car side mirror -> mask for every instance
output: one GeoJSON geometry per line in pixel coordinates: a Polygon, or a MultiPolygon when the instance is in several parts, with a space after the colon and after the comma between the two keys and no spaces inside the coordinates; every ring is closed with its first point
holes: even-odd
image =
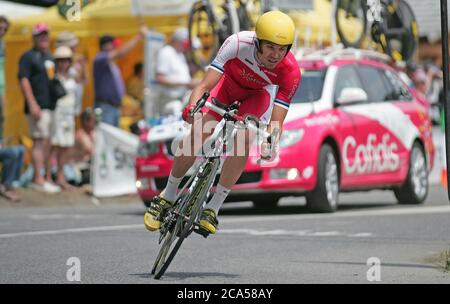
{"type": "Polygon", "coordinates": [[[366,102],[368,99],[368,95],[363,89],[355,87],[353,88],[344,88],[341,92],[340,96],[338,97],[336,101],[337,105],[347,105],[362,102],[366,102]]]}

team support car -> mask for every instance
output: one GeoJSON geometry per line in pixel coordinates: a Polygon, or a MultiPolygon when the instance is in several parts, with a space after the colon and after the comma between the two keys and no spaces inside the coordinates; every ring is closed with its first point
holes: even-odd
{"type": "MultiPolygon", "coordinates": [[[[430,119],[426,101],[417,97],[401,78],[398,71],[385,62],[386,57],[368,51],[349,50],[318,52],[303,56],[299,61],[302,73],[301,85],[291,103],[283,128],[278,157],[271,163],[258,163],[256,158],[250,157],[242,175],[232,190],[228,199],[232,201],[250,200],[260,207],[274,207],[282,196],[306,196],[307,207],[316,212],[332,212],[337,209],[339,192],[385,189],[392,190],[400,204],[420,204],[426,200],[429,184],[428,175],[433,166],[434,152],[430,119]]],[[[176,121],[163,125],[156,126],[141,135],[141,143],[136,161],[136,181],[138,192],[146,204],[165,187],[173,160],[172,139],[183,132],[183,122],[176,121]]]]}

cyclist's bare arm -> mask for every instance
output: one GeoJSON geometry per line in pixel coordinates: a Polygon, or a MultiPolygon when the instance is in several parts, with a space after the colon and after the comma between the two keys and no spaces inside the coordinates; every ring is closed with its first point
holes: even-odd
{"type": "Polygon", "coordinates": [[[274,127],[280,128],[279,129],[279,131],[278,138],[281,134],[283,129],[282,128],[285,119],[288,112],[288,110],[282,107],[275,105],[274,106],[269,124],[267,128],[267,132],[271,134],[274,127]]]}
{"type": "Polygon", "coordinates": [[[211,91],[217,84],[221,78],[223,74],[213,69],[208,69],[204,77],[200,83],[200,84],[195,87],[192,92],[189,101],[189,103],[194,104],[199,100],[206,91],[211,91]]]}

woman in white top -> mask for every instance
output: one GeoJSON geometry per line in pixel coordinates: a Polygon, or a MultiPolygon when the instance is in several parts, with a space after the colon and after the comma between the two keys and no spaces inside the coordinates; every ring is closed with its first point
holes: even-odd
{"type": "MultiPolygon", "coordinates": [[[[51,139],[52,149],[56,157],[57,163],[56,183],[64,189],[70,189],[73,187],[65,180],[63,168],[68,162],[68,156],[69,148],[73,147],[75,142],[75,113],[76,99],[77,83],[72,73],[69,72],[72,64],[72,58],[73,54],[70,48],[63,46],[57,48],[54,54],[54,58],[56,63],[56,76],[63,86],[66,92],[66,95],[57,100],[56,106],[53,115],[53,121],[51,131],[51,139]]],[[[51,170],[47,170],[47,174],[51,174],[51,170]]],[[[51,164],[49,164],[49,169],[51,168],[51,164]]]]}

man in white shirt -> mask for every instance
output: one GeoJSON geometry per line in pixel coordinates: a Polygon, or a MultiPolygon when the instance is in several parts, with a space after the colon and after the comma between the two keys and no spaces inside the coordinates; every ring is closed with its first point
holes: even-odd
{"type": "Polygon", "coordinates": [[[192,79],[190,73],[189,66],[186,59],[185,54],[189,47],[188,32],[186,28],[179,28],[174,33],[169,44],[166,45],[159,51],[156,66],[156,80],[159,85],[160,94],[159,103],[161,109],[166,103],[176,100],[181,101],[188,90],[192,89],[199,83],[199,79],[192,79]]]}

